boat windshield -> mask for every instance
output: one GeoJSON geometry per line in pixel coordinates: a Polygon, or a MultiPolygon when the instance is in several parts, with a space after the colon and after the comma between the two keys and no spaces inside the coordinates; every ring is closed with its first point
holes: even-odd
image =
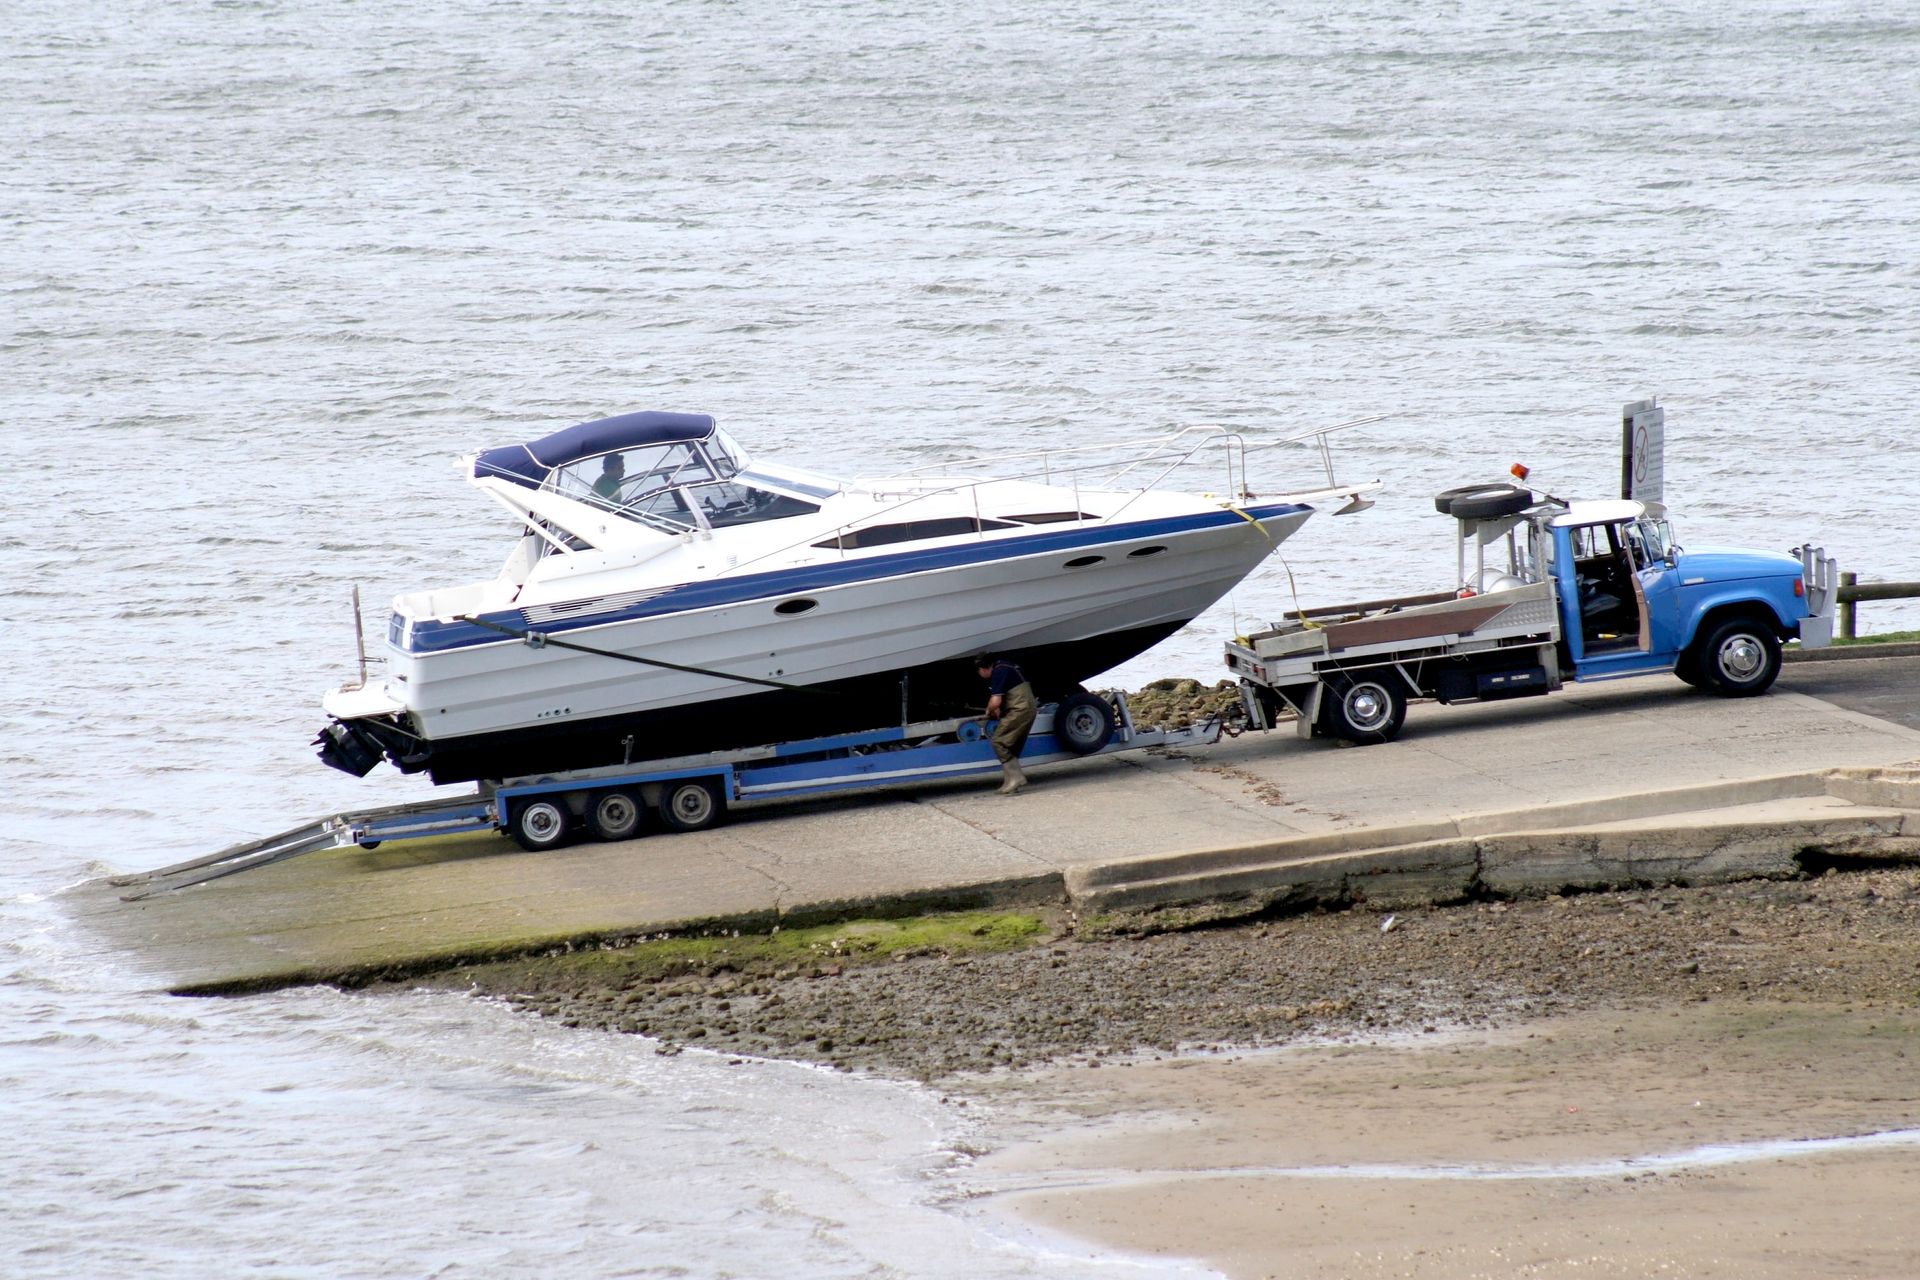
{"type": "Polygon", "coordinates": [[[546,482],[555,492],[600,506],[624,507],[663,490],[725,478],[738,468],[732,456],[722,452],[713,460],[693,441],[668,444],[643,446],[591,456],[555,469],[546,482]]]}
{"type": "Polygon", "coordinates": [[[671,533],[685,532],[702,524],[716,528],[817,512],[818,504],[743,482],[739,454],[717,430],[708,441],[642,446],[600,454],[554,469],[546,484],[556,492],[671,533]]]}

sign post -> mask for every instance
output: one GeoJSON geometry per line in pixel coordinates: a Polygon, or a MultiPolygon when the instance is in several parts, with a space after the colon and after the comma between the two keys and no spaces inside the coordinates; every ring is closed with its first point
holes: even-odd
{"type": "Polygon", "coordinates": [[[1655,504],[1664,502],[1664,411],[1653,398],[1624,405],[1622,411],[1622,497],[1655,504]]]}

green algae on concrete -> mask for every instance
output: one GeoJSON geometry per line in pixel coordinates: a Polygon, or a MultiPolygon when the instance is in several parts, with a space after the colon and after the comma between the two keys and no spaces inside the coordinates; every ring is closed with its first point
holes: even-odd
{"type": "Polygon", "coordinates": [[[538,985],[570,986],[583,981],[624,986],[694,975],[709,976],[732,971],[792,975],[839,971],[851,965],[879,963],[916,956],[959,956],[1010,951],[1041,942],[1055,932],[1049,920],[1037,913],[975,911],[883,919],[860,919],[796,928],[775,927],[764,933],[731,930],[699,936],[658,936],[600,948],[557,952],[494,963],[493,969],[521,969],[539,975],[538,985]]]}

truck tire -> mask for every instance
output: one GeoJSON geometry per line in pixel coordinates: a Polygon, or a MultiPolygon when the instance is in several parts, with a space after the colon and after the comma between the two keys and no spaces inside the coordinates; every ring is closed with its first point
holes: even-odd
{"type": "Polygon", "coordinates": [[[1088,755],[1103,749],[1112,739],[1115,728],[1114,711],[1106,700],[1095,695],[1083,692],[1070,695],[1057,705],[1054,721],[1054,733],[1057,740],[1069,750],[1078,755],[1088,755]]]}
{"type": "Polygon", "coordinates": [[[1329,677],[1321,699],[1320,728],[1326,734],[1356,743],[1379,743],[1391,741],[1398,735],[1406,716],[1407,698],[1404,683],[1397,674],[1351,673],[1329,677]]]}
{"type": "Polygon", "coordinates": [[[640,833],[643,809],[637,796],[625,789],[612,789],[596,793],[590,799],[586,816],[586,827],[596,840],[611,842],[632,839],[640,833]]]}
{"type": "Polygon", "coordinates": [[[1455,498],[1449,503],[1449,514],[1459,520],[1475,520],[1494,519],[1514,515],[1534,504],[1531,491],[1512,485],[1491,485],[1455,498]]]}
{"type": "Polygon", "coordinates": [[[1752,618],[1741,617],[1724,621],[1713,627],[1698,644],[1694,657],[1696,669],[1704,675],[1707,687],[1719,694],[1730,697],[1752,697],[1765,692],[1775,682],[1781,667],[1781,646],[1771,627],[1752,618]]]}
{"type": "Polygon", "coordinates": [[[507,826],[510,837],[526,851],[538,852],[555,848],[564,843],[570,833],[573,820],[564,801],[553,797],[539,797],[515,804],[510,812],[507,826]]]}
{"type": "Polygon", "coordinates": [[[725,803],[717,783],[711,778],[677,779],[666,784],[660,796],[658,811],[664,825],[675,832],[691,832],[705,829],[716,824],[725,812],[725,803]]]}

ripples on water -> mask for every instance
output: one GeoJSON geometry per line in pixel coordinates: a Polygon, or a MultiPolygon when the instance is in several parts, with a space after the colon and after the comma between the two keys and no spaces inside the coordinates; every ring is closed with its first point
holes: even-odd
{"type": "MultiPolygon", "coordinates": [[[[1882,5],[1713,4],[1671,13],[1595,4],[1449,9],[1380,2],[1307,17],[1216,3],[1161,10],[986,4],[930,16],[870,5],[420,6],[392,16],[329,2],[10,6],[0,164],[0,425],[12,471],[0,527],[7,795],[0,878],[0,1084],[11,1142],[5,1234],[32,1273],[476,1274],[711,1272],[871,1273],[1078,1273],[1085,1265],[1002,1248],[911,1203],[947,1125],[923,1096],[780,1067],[733,1067],[543,1026],[462,1000],[299,993],[219,1005],[145,997],[76,943],[42,895],[102,868],[149,867],[326,807],[419,794],[417,780],[351,782],[309,758],[318,690],[349,674],[348,586],[369,597],[493,573],[508,532],[453,471],[455,454],[633,407],[714,411],[751,446],[836,470],[868,471],[1205,420],[1266,434],[1392,410],[1339,442],[1344,473],[1390,484],[1376,511],[1307,527],[1286,554],[1308,603],[1434,587],[1452,563],[1429,493],[1527,460],[1554,492],[1604,494],[1615,486],[1618,404],[1651,392],[1670,407],[1669,492],[1690,543],[1824,543],[1868,577],[1920,578],[1911,430],[1920,140],[1920,26],[1882,5]]],[[[1120,675],[1216,674],[1219,635],[1288,604],[1287,575],[1271,570],[1216,614],[1120,675]]],[[[1870,628],[1920,625],[1912,604],[1865,610],[1870,628]]]]}

